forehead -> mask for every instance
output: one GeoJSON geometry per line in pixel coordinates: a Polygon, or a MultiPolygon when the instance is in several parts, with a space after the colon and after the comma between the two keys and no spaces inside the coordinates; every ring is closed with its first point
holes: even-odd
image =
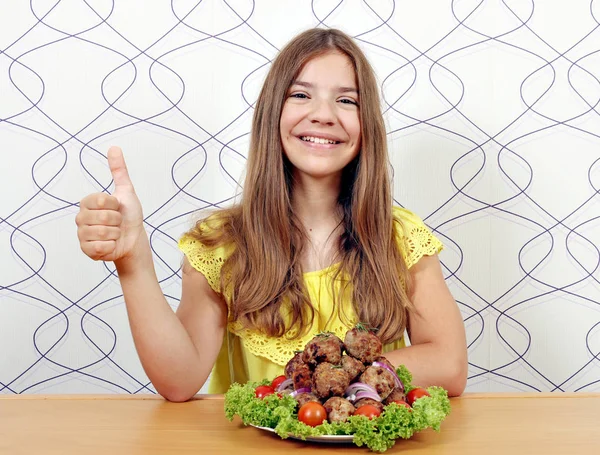
{"type": "Polygon", "coordinates": [[[350,87],[352,86],[357,87],[356,75],[351,61],[346,55],[336,51],[332,51],[325,54],[310,59],[303,67],[295,80],[327,87],[334,87],[341,86],[350,87]]]}

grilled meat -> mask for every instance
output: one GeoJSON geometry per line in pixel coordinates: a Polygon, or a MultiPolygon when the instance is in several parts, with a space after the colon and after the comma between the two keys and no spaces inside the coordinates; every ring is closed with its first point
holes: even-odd
{"type": "Polygon", "coordinates": [[[316,396],[322,399],[337,395],[338,396],[342,396],[350,383],[349,375],[339,366],[334,365],[330,363],[325,362],[318,364],[314,372],[312,383],[313,384],[312,391],[316,396]]]}
{"type": "Polygon", "coordinates": [[[341,362],[343,343],[337,336],[331,333],[323,333],[314,337],[305,347],[302,359],[306,363],[315,366],[320,363],[325,362],[337,365],[341,362]]]}
{"type": "Polygon", "coordinates": [[[343,422],[347,420],[347,418],[353,414],[356,409],[346,398],[335,396],[328,399],[323,405],[327,412],[328,416],[328,420],[330,423],[337,422],[343,422]]]}
{"type": "Polygon", "coordinates": [[[298,408],[302,407],[305,404],[309,402],[315,402],[320,403],[320,401],[318,397],[312,393],[307,392],[303,392],[298,394],[294,397],[298,403],[298,408]]]}
{"type": "Polygon", "coordinates": [[[364,363],[369,364],[381,355],[382,351],[382,344],[379,338],[373,333],[359,326],[347,332],[344,341],[345,350],[348,354],[364,363]]]}
{"type": "Polygon", "coordinates": [[[292,380],[294,385],[294,389],[297,390],[303,388],[308,388],[312,387],[312,381],[313,373],[308,364],[303,363],[298,365],[292,373],[292,380]]]}
{"type": "Polygon", "coordinates": [[[291,379],[293,371],[300,365],[305,363],[302,359],[303,353],[303,351],[301,351],[297,353],[289,360],[285,367],[284,372],[286,378],[291,379]]]}
{"type": "Polygon", "coordinates": [[[351,382],[355,379],[362,373],[363,373],[366,367],[362,362],[355,358],[350,356],[344,355],[341,361],[342,368],[347,372],[351,382]]]}
{"type": "Polygon", "coordinates": [[[369,385],[374,388],[382,399],[387,398],[395,387],[395,380],[393,374],[385,368],[381,367],[369,366],[360,377],[359,381],[369,385]]]}
{"type": "Polygon", "coordinates": [[[406,397],[404,392],[402,389],[395,387],[392,391],[387,397],[384,401],[384,404],[388,404],[392,402],[392,401],[396,401],[398,400],[407,402],[406,401],[406,397]]]}

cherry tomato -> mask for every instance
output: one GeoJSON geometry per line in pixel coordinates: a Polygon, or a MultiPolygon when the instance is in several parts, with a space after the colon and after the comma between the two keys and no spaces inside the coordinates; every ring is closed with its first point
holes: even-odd
{"type": "Polygon", "coordinates": [[[319,403],[315,402],[308,402],[301,407],[298,412],[298,420],[304,423],[309,426],[314,427],[321,424],[325,420],[327,420],[327,412],[325,408],[319,403]]]}
{"type": "Polygon", "coordinates": [[[430,396],[430,395],[425,389],[421,388],[416,388],[412,390],[406,395],[406,400],[409,405],[412,406],[416,400],[425,396],[430,396]]]}
{"type": "Polygon", "coordinates": [[[268,395],[272,394],[274,393],[274,389],[270,386],[265,385],[261,385],[261,386],[256,387],[255,392],[256,397],[261,399],[268,395]]]}
{"type": "Polygon", "coordinates": [[[287,379],[284,375],[280,375],[273,379],[271,386],[275,391],[279,385],[284,381],[287,379]]]}
{"type": "Polygon", "coordinates": [[[412,409],[410,405],[406,402],[401,400],[394,400],[390,403],[394,403],[398,405],[399,406],[403,406],[409,409],[412,409]]]}
{"type": "Polygon", "coordinates": [[[381,413],[378,408],[372,405],[364,405],[355,410],[356,411],[352,414],[355,415],[362,415],[370,419],[372,419],[378,417],[381,413]]]}

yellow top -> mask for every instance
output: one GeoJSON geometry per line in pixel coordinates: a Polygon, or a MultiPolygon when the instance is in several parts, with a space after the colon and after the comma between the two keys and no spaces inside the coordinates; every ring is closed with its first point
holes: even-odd
{"type": "MultiPolygon", "coordinates": [[[[243,383],[249,381],[258,381],[266,378],[271,379],[283,373],[284,366],[297,350],[301,350],[318,332],[329,331],[334,333],[343,340],[346,332],[358,322],[349,298],[344,300],[344,313],[350,320],[350,325],[345,325],[340,318],[332,297],[331,279],[336,267],[336,264],[321,270],[304,273],[305,284],[310,300],[316,311],[312,326],[304,336],[291,340],[284,338],[270,338],[258,332],[244,329],[236,322],[229,322],[226,336],[211,375],[208,393],[224,393],[233,382],[243,383]]],[[[414,265],[421,257],[439,253],[443,247],[440,241],[435,237],[418,216],[403,208],[394,207],[393,214],[402,224],[402,228],[396,227],[396,238],[408,267],[414,265]]],[[[220,276],[222,264],[231,252],[230,248],[221,247],[210,249],[185,234],[179,241],[179,248],[184,252],[192,266],[205,276],[211,288],[220,294],[220,276]]],[[[403,338],[383,347],[385,353],[405,346],[403,338]]],[[[205,224],[205,228],[213,228],[205,224]]],[[[229,302],[228,295],[224,299],[229,302]]]]}

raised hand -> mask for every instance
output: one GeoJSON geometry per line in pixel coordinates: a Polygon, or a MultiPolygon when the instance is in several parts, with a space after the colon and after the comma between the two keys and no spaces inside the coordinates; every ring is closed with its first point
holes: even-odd
{"type": "Polygon", "coordinates": [[[122,151],[119,147],[111,147],[108,152],[108,162],[115,184],[115,188],[112,196],[105,193],[96,193],[86,196],[80,203],[80,210],[76,217],[77,230],[81,249],[86,255],[95,260],[112,261],[118,261],[134,257],[138,246],[143,248],[141,241],[147,239],[143,224],[142,208],[129,176],[122,151]]]}

